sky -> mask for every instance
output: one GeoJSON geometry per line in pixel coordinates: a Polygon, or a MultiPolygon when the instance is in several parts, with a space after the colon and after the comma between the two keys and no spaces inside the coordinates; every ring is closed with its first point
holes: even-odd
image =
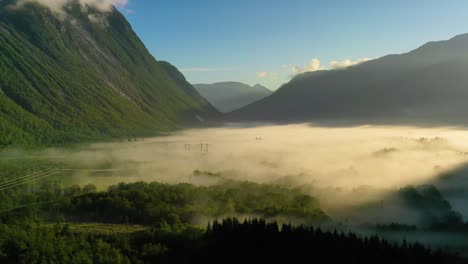
{"type": "Polygon", "coordinates": [[[429,41],[444,40],[459,34],[468,33],[468,1],[462,0],[391,0],[330,0],[324,1],[304,0],[189,0],[124,0],[120,8],[144,43],[157,60],[168,61],[180,69],[191,83],[210,83],[226,81],[238,81],[253,85],[259,83],[273,90],[289,80],[296,74],[306,71],[342,67],[389,54],[404,53],[412,50],[429,41]]]}

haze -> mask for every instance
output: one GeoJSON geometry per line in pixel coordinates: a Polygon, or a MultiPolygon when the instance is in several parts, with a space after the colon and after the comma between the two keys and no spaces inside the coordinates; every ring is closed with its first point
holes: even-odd
{"type": "Polygon", "coordinates": [[[94,144],[72,149],[50,149],[26,154],[21,151],[4,150],[2,155],[19,158],[41,158],[53,160],[65,168],[96,169],[110,170],[102,173],[79,171],[71,173],[70,178],[74,183],[83,184],[91,182],[97,184],[101,189],[120,182],[147,181],[159,181],[169,183],[187,182],[201,185],[214,184],[220,179],[194,176],[193,171],[220,173],[223,179],[230,179],[301,186],[309,186],[307,190],[318,196],[325,208],[362,203],[380,199],[388,192],[410,185],[421,185],[433,182],[437,177],[464,165],[467,160],[468,136],[464,129],[443,127],[437,128],[424,128],[396,126],[320,127],[312,124],[278,126],[274,125],[246,126],[236,126],[220,128],[196,129],[181,131],[168,136],[129,142],[94,144]],[[363,187],[373,191],[371,196],[346,195],[363,187]],[[323,193],[319,191],[324,189],[336,191],[323,193]]]}

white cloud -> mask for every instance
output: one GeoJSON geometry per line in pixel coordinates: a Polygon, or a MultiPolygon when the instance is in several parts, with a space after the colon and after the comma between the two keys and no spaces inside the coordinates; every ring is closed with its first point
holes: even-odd
{"type": "Polygon", "coordinates": [[[342,61],[334,60],[330,62],[327,66],[322,65],[321,61],[317,58],[313,58],[309,64],[302,66],[293,66],[291,67],[291,71],[293,75],[296,75],[307,72],[313,72],[321,70],[328,70],[341,69],[345,68],[365,62],[369,60],[368,58],[364,58],[353,61],[346,59],[342,61]]]}
{"type": "Polygon", "coordinates": [[[363,58],[355,61],[352,61],[348,59],[341,61],[337,61],[335,60],[330,62],[330,64],[329,64],[331,69],[339,69],[346,68],[351,66],[360,64],[369,60],[371,59],[367,58],[363,58]]]}
{"type": "MultiPolygon", "coordinates": [[[[107,12],[111,11],[114,6],[118,7],[123,8],[127,5],[129,0],[77,0],[78,3],[84,7],[90,7],[94,8],[99,11],[103,12],[107,12]]],[[[65,7],[72,3],[76,0],[18,0],[16,6],[17,7],[21,7],[28,3],[35,2],[47,7],[56,12],[63,15],[65,7]]]]}
{"type": "MultiPolygon", "coordinates": [[[[88,5],[89,6],[96,8],[101,11],[111,11],[113,6],[123,8],[128,4],[128,0],[79,0],[80,3],[84,6],[88,5]]],[[[61,0],[64,1],[71,1],[69,0],[61,0]]]]}
{"type": "Polygon", "coordinates": [[[96,14],[88,14],[88,19],[92,22],[97,24],[106,25],[107,27],[107,17],[102,15],[96,14]]]}
{"type": "Polygon", "coordinates": [[[257,73],[257,78],[265,78],[269,76],[269,72],[265,71],[262,71],[257,73]]]}
{"type": "Polygon", "coordinates": [[[310,62],[310,63],[304,66],[293,66],[291,69],[292,73],[295,75],[300,74],[306,72],[312,72],[320,70],[324,70],[325,68],[322,67],[321,64],[320,60],[316,58],[313,58],[310,62]]]}

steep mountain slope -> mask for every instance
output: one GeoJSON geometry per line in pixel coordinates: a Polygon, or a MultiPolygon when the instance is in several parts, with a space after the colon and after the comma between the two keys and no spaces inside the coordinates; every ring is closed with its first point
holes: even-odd
{"type": "Polygon", "coordinates": [[[200,116],[204,119],[218,116],[219,113],[197,94],[195,90],[185,86],[152,57],[123,16],[116,10],[105,13],[73,4],[67,7],[66,16],[56,14],[48,9],[37,4],[27,4],[21,8],[12,8],[14,0],[2,0],[0,4],[0,135],[0,145],[21,144],[46,144],[121,136],[145,136],[187,125],[194,125],[200,122],[200,116]]]}
{"type": "Polygon", "coordinates": [[[215,107],[210,104],[204,97],[200,95],[196,89],[188,82],[183,74],[174,66],[168,62],[164,61],[159,61],[159,65],[164,69],[180,88],[188,94],[194,100],[201,105],[207,110],[211,112],[213,118],[213,113],[217,113],[219,111],[215,107]]]}
{"type": "Polygon", "coordinates": [[[230,117],[235,120],[282,121],[340,120],[353,120],[361,122],[411,121],[457,123],[464,123],[468,121],[467,111],[468,89],[468,35],[461,35],[447,41],[431,42],[411,52],[400,55],[391,55],[342,70],[324,71],[308,73],[297,76],[271,96],[232,113],[230,117]]]}
{"type": "Polygon", "coordinates": [[[235,82],[221,82],[223,83],[205,84],[195,84],[194,86],[197,91],[217,108],[222,112],[227,113],[245,106],[268,96],[273,92],[265,87],[258,84],[252,87],[246,84],[235,82]]]}

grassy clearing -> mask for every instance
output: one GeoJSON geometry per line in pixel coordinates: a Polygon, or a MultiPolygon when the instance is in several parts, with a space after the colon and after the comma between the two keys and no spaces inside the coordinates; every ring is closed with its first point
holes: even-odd
{"type": "MultiPolygon", "coordinates": [[[[129,234],[144,231],[150,228],[147,226],[140,225],[118,224],[96,223],[64,223],[64,225],[68,225],[70,231],[80,233],[93,234],[106,235],[125,234],[129,234]]],[[[56,224],[47,224],[47,226],[52,227],[56,226],[56,224]]]]}

